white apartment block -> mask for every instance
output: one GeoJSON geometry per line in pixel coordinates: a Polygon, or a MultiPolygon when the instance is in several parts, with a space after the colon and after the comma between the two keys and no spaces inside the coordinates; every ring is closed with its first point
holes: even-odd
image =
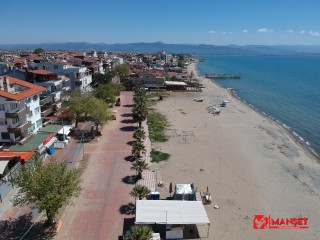
{"type": "Polygon", "coordinates": [[[59,75],[64,75],[70,79],[70,88],[73,90],[78,90],[82,92],[90,91],[91,89],[90,85],[92,81],[92,76],[88,68],[84,66],[73,66],[65,62],[47,62],[43,63],[43,62],[39,64],[39,67],[43,67],[43,65],[45,65],[47,70],[51,72],[55,73],[59,75]]]}
{"type": "Polygon", "coordinates": [[[40,103],[40,93],[47,90],[46,88],[32,84],[22,80],[7,76],[1,76],[0,79],[0,142],[9,142],[13,143],[17,142],[31,134],[37,132],[42,126],[40,103]]]}

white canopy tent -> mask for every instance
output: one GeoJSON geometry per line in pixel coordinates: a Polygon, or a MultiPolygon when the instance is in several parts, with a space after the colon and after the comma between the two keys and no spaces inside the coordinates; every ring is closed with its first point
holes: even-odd
{"type": "Polygon", "coordinates": [[[155,201],[147,200],[136,200],[136,224],[206,224],[210,224],[207,214],[201,201],[186,201],[164,200],[153,200],[155,201]]]}
{"type": "Polygon", "coordinates": [[[70,133],[70,128],[71,130],[73,126],[69,125],[64,125],[62,129],[58,132],[58,134],[62,134],[67,135],[70,133]]]}
{"type": "Polygon", "coordinates": [[[193,192],[193,188],[192,190],[191,184],[176,184],[176,192],[174,193],[179,194],[192,194],[193,192]]]}

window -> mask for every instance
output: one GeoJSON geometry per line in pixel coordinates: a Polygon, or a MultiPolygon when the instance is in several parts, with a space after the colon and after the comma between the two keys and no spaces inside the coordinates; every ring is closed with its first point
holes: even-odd
{"type": "Polygon", "coordinates": [[[1,132],[1,135],[2,139],[10,139],[9,133],[7,132],[1,132]]]}
{"type": "Polygon", "coordinates": [[[38,100],[38,96],[36,95],[33,96],[33,101],[37,101],[38,100]]]}
{"type": "Polygon", "coordinates": [[[10,103],[10,109],[13,110],[17,109],[18,105],[17,107],[17,103],[10,103]]]}
{"type": "Polygon", "coordinates": [[[31,97],[27,98],[25,102],[28,103],[32,102],[31,101],[31,98],[29,98],[31,97]]]}
{"type": "Polygon", "coordinates": [[[5,105],[4,104],[0,104],[0,111],[5,111],[5,105]]]}
{"type": "Polygon", "coordinates": [[[39,127],[42,125],[42,120],[40,119],[36,121],[36,126],[39,127]]]}
{"type": "Polygon", "coordinates": [[[33,115],[32,111],[30,111],[27,116],[29,118],[31,118],[33,115]]]}
{"type": "Polygon", "coordinates": [[[6,125],[7,123],[5,118],[0,118],[0,125],[6,125]]]}
{"type": "Polygon", "coordinates": [[[32,124],[30,128],[28,130],[29,133],[33,132],[35,129],[35,124],[32,124]]]}
{"type": "Polygon", "coordinates": [[[34,112],[35,110],[35,115],[36,115],[40,112],[40,108],[39,107],[35,108],[34,112]]]}
{"type": "Polygon", "coordinates": [[[58,65],[54,65],[54,69],[58,69],[58,65]]]}
{"type": "Polygon", "coordinates": [[[13,125],[14,125],[19,122],[19,118],[13,118],[12,121],[13,125]]]}

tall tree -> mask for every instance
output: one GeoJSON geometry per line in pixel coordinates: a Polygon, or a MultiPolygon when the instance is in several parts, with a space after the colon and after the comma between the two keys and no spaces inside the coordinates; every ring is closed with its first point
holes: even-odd
{"type": "Polygon", "coordinates": [[[46,51],[42,48],[37,48],[34,50],[34,54],[38,54],[37,55],[42,53],[46,51]]]}
{"type": "Polygon", "coordinates": [[[129,235],[124,239],[126,240],[148,240],[152,239],[152,230],[149,226],[145,225],[135,225],[131,227],[129,235]]]}
{"type": "Polygon", "coordinates": [[[81,95],[81,99],[79,103],[80,108],[82,114],[83,113],[84,114],[86,121],[87,119],[88,114],[90,114],[97,98],[96,98],[90,93],[82,93],[81,95]]]}
{"type": "Polygon", "coordinates": [[[124,63],[125,64],[119,64],[115,66],[114,71],[119,77],[121,82],[123,82],[129,77],[130,73],[130,68],[128,64],[124,63]]]}
{"type": "Polygon", "coordinates": [[[84,94],[79,91],[73,91],[70,96],[69,100],[66,102],[65,103],[68,108],[69,111],[74,115],[75,121],[75,127],[77,127],[81,115],[85,113],[87,110],[86,99],[85,94],[84,94]]]}
{"type": "Polygon", "coordinates": [[[148,170],[149,168],[149,166],[147,162],[143,160],[136,160],[136,161],[132,163],[132,165],[131,170],[135,170],[137,174],[137,178],[140,179],[142,178],[142,174],[144,170],[148,170]]]}
{"type": "Polygon", "coordinates": [[[117,88],[115,84],[108,84],[104,85],[99,85],[93,92],[94,96],[105,101],[107,103],[112,103],[112,104],[116,102],[117,90],[117,88]]]}
{"type": "Polygon", "coordinates": [[[107,105],[103,100],[95,98],[93,102],[92,103],[91,109],[89,113],[91,117],[95,124],[97,132],[99,129],[99,125],[102,125],[106,123],[110,118],[110,113],[107,105]]]}
{"type": "Polygon", "coordinates": [[[104,84],[108,84],[112,82],[112,80],[115,76],[115,71],[110,71],[104,74],[100,73],[98,73],[92,76],[92,85],[95,87],[97,87],[104,84]]]}
{"type": "Polygon", "coordinates": [[[131,190],[130,195],[136,198],[137,198],[138,196],[139,200],[141,200],[146,197],[147,197],[147,196],[150,192],[150,190],[145,186],[139,185],[135,185],[137,186],[133,187],[132,192],[131,190]]]}
{"type": "Polygon", "coordinates": [[[13,200],[13,204],[21,206],[29,204],[34,208],[37,208],[42,211],[46,211],[46,215],[49,223],[53,223],[56,215],[61,207],[72,203],[72,198],[78,196],[82,190],[81,185],[81,180],[82,170],[78,168],[68,170],[67,163],[59,163],[52,159],[48,164],[44,165],[43,161],[39,158],[36,158],[34,164],[28,164],[24,166],[13,180],[13,184],[19,187],[18,193],[13,200]]]}

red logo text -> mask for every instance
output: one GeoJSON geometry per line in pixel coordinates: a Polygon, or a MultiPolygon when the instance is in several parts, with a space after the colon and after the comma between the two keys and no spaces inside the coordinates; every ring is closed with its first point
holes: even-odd
{"type": "Polygon", "coordinates": [[[308,218],[303,217],[289,218],[272,218],[271,215],[267,216],[263,215],[254,215],[253,222],[253,229],[307,229],[309,228],[308,223],[308,218]]]}

